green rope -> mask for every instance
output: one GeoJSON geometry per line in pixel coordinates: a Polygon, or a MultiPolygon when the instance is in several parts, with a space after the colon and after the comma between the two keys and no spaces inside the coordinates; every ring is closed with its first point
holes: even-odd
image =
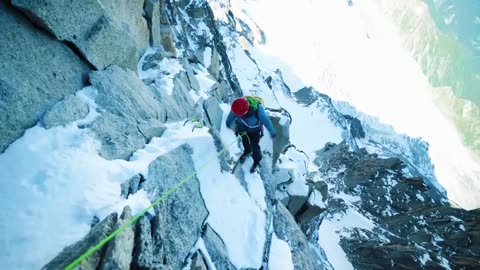
{"type": "Polygon", "coordinates": [[[252,147],[252,145],[249,137],[247,133],[248,132],[243,131],[245,132],[239,133],[240,137],[244,135],[246,135],[246,137],[250,146],[252,147]]]}
{"type": "MultiPolygon", "coordinates": [[[[183,185],[191,179],[197,172],[201,170],[205,167],[216,158],[220,155],[234,143],[236,142],[236,139],[225,147],[224,147],[208,160],[201,165],[198,169],[190,174],[177,184],[166,192],[149,206],[136,215],[127,222],[101,241],[71,263],[64,269],[67,270],[72,270],[76,266],[83,260],[104,246],[108,242],[125,229],[130,226],[135,222],[142,216],[151,209],[177,190],[183,185]]],[[[241,136],[246,135],[246,131],[239,134],[241,138],[241,136]]]]}

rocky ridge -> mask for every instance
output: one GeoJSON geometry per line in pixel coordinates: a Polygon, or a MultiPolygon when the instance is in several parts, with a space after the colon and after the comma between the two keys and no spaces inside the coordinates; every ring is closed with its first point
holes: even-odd
{"type": "MultiPolygon", "coordinates": [[[[265,42],[264,34],[255,24],[229,10],[229,1],[170,1],[166,0],[124,1],[92,0],[82,3],[63,4],[53,0],[35,3],[14,0],[0,2],[0,27],[5,35],[0,46],[1,121],[5,124],[0,130],[0,151],[4,151],[30,127],[37,124],[49,129],[83,118],[91,109],[100,114],[95,120],[79,127],[89,130],[101,143],[100,154],[107,159],[128,159],[133,152],[144,147],[152,138],[161,136],[166,129],[165,123],[196,118],[208,127],[219,148],[222,144],[219,135],[223,113],[220,104],[240,95],[245,87],[237,77],[243,76],[232,63],[232,55],[239,47],[237,37],[250,45],[265,42]],[[94,109],[77,94],[84,86],[96,89],[95,103],[100,107],[94,109]],[[214,84],[209,87],[208,97],[192,98],[200,93],[199,73],[207,74],[214,84]],[[180,68],[175,72],[163,68],[164,61],[174,61],[180,68]],[[141,77],[152,70],[156,76],[141,77]],[[171,93],[164,85],[172,82],[171,93]]],[[[432,176],[422,177],[430,170],[405,162],[414,158],[399,159],[400,153],[388,154],[388,147],[370,137],[368,127],[346,109],[312,88],[290,89],[283,80],[280,71],[268,73],[259,69],[259,88],[282,92],[301,106],[313,107],[328,113],[330,120],[342,129],[343,144],[327,144],[313,159],[290,143],[290,126],[295,117],[282,108],[270,109],[269,114],[279,133],[270,152],[266,151],[260,174],[264,182],[267,220],[263,267],[267,269],[272,233],[289,244],[295,269],[333,269],[319,242],[322,235],[321,225],[354,211],[360,213],[374,224],[373,229],[345,228],[339,243],[355,269],[435,268],[474,269],[480,262],[480,214],[478,210],[467,211],[449,206],[443,193],[432,187],[432,176]],[[361,145],[366,138],[370,139],[369,144],[378,146],[379,153],[370,153],[361,145]],[[342,198],[343,193],[356,198],[352,200],[342,198]]],[[[213,269],[206,258],[211,258],[217,269],[235,269],[223,240],[206,221],[208,213],[200,191],[198,179],[194,178],[168,200],[154,208],[155,216],[144,216],[79,265],[78,269],[213,269]],[[204,242],[207,253],[197,245],[200,240],[204,242]]],[[[189,146],[183,145],[151,162],[147,175],[139,175],[124,181],[122,196],[127,197],[142,188],[156,198],[173,184],[165,181],[177,179],[194,169],[189,146]]],[[[131,218],[131,210],[127,206],[121,215],[114,213],[92,226],[90,233],[82,240],[66,248],[42,269],[62,269],[100,240],[131,218]]],[[[411,139],[408,144],[422,152],[428,149],[422,141],[411,139]]],[[[224,169],[228,168],[231,157],[222,154],[220,161],[224,169]]],[[[245,183],[244,172],[240,171],[236,177],[245,183]]]]}

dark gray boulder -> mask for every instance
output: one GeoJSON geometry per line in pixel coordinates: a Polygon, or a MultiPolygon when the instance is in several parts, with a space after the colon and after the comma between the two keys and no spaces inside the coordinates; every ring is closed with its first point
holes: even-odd
{"type": "Polygon", "coordinates": [[[287,208],[294,217],[306,202],[308,198],[308,194],[304,195],[290,195],[289,193],[289,198],[287,208]]]}
{"type": "Polygon", "coordinates": [[[310,106],[311,105],[317,101],[319,97],[319,94],[314,88],[310,87],[305,87],[293,93],[293,95],[298,103],[306,107],[310,106]]]}
{"type": "Polygon", "coordinates": [[[0,153],[4,151],[10,143],[22,136],[25,130],[35,125],[42,115],[58,102],[67,96],[83,88],[86,84],[86,76],[89,70],[88,66],[64,44],[54,39],[49,35],[39,30],[21,14],[2,1],[0,5],[0,30],[1,34],[0,51],[0,123],[0,153]]]}
{"type": "Polygon", "coordinates": [[[295,216],[299,223],[300,224],[306,224],[308,223],[316,217],[326,210],[326,205],[323,203],[325,200],[319,191],[315,190],[313,190],[309,195],[308,199],[298,211],[295,216]]]}
{"type": "Polygon", "coordinates": [[[82,100],[78,97],[74,95],[68,95],[65,99],[54,105],[53,108],[45,113],[42,118],[42,122],[45,128],[49,128],[57,126],[64,125],[70,122],[78,120],[85,117],[89,111],[88,105],[82,100]]]}

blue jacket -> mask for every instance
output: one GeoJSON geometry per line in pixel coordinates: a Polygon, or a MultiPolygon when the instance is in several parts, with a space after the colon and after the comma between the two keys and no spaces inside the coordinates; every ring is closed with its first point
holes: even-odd
{"type": "Polygon", "coordinates": [[[239,121],[243,120],[247,125],[252,126],[258,125],[259,120],[267,129],[272,137],[276,136],[276,132],[274,127],[273,126],[262,105],[258,103],[258,115],[259,119],[254,115],[252,115],[248,117],[236,117],[230,110],[230,112],[226,120],[226,126],[230,128],[231,128],[231,124],[235,121],[233,120],[239,121]]]}

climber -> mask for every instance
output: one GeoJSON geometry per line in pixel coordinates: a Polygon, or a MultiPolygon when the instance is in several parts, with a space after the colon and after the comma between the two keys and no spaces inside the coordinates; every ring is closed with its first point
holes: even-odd
{"type": "Polygon", "coordinates": [[[238,135],[245,131],[247,133],[241,136],[244,149],[243,153],[239,159],[240,164],[251,154],[253,158],[253,164],[250,170],[251,173],[255,172],[259,164],[262,157],[261,151],[259,143],[260,139],[263,135],[263,124],[267,128],[272,139],[276,136],[276,132],[262,105],[263,101],[261,98],[257,97],[246,96],[235,99],[231,106],[231,110],[226,120],[226,126],[233,129],[236,135],[238,135]],[[235,127],[231,127],[232,123],[235,123],[235,127]]]}

